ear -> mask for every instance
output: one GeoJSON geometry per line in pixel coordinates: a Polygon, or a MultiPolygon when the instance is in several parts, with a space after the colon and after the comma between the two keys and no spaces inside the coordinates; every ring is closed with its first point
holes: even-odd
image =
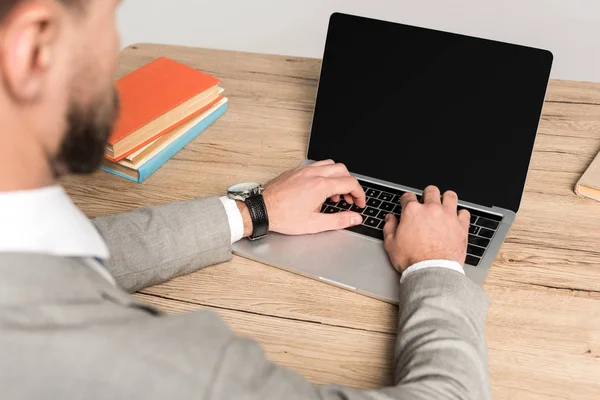
{"type": "Polygon", "coordinates": [[[0,69],[4,83],[10,96],[20,102],[31,102],[41,97],[56,50],[60,14],[58,8],[51,2],[33,0],[16,6],[7,17],[0,35],[0,69]]]}

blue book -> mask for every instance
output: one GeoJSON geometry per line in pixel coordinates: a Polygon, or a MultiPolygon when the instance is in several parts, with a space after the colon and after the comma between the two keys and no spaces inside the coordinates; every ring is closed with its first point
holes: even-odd
{"type": "Polygon", "coordinates": [[[102,170],[126,179],[139,183],[144,181],[164,164],[217,120],[226,111],[228,104],[224,103],[196,125],[191,128],[157,155],[150,159],[136,170],[105,160],[105,164],[101,168],[102,170]]]}

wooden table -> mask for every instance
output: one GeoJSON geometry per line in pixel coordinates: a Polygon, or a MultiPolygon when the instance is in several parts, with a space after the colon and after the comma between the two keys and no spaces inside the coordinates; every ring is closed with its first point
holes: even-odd
{"type": "MultiPolygon", "coordinates": [[[[600,203],[575,197],[572,187],[600,149],[600,84],[552,81],[520,213],[484,285],[491,301],[487,326],[491,380],[495,399],[600,399],[600,203]]],[[[143,184],[138,185],[102,172],[92,177],[65,179],[68,192],[90,218],[125,211],[136,207],[162,204],[171,201],[224,194],[229,185],[250,180],[264,182],[304,160],[321,62],[313,59],[142,44],[129,47],[121,55],[119,76],[163,55],[219,76],[230,100],[228,113],[143,184]]],[[[392,351],[395,338],[397,307],[235,256],[233,261],[140,292],[139,297],[171,313],[208,309],[216,311],[239,333],[259,340],[273,360],[299,372],[315,383],[335,383],[367,388],[390,384],[392,351]]]]}

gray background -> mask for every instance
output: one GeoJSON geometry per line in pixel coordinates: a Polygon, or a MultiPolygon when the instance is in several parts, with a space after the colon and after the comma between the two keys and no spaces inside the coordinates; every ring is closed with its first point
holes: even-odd
{"type": "Polygon", "coordinates": [[[554,78],[600,82],[600,0],[326,0],[125,0],[119,10],[119,26],[122,34],[123,46],[140,42],[151,42],[321,58],[329,15],[335,11],[340,11],[405,23],[545,48],[555,53],[554,78]]]}

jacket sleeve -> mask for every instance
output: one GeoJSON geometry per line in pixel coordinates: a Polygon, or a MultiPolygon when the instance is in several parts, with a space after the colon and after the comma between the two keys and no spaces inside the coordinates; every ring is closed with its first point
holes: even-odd
{"type": "Polygon", "coordinates": [[[92,221],[106,242],[112,257],[105,265],[120,287],[129,292],[134,292],[198,270],[205,267],[230,260],[232,256],[230,227],[224,207],[217,197],[197,200],[173,203],[162,206],[139,209],[116,215],[98,218],[92,221]]]}
{"type": "Polygon", "coordinates": [[[487,355],[484,332],[487,303],[486,295],[481,288],[459,273],[441,268],[431,268],[412,273],[402,284],[397,345],[395,353],[395,378],[393,386],[376,390],[359,390],[337,386],[314,386],[298,375],[268,361],[257,344],[247,339],[233,338],[223,350],[219,367],[214,373],[209,399],[235,398],[338,400],[425,400],[452,399],[487,400],[491,399],[487,365],[487,355]]]}

